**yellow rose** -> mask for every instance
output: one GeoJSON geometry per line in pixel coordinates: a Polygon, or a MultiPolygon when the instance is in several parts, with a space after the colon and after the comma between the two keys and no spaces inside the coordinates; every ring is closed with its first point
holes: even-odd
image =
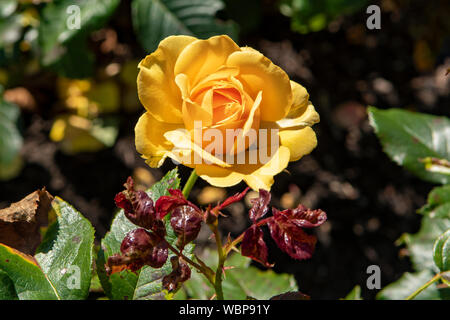
{"type": "Polygon", "coordinates": [[[296,161],[313,150],[317,144],[316,136],[311,126],[319,121],[319,115],[309,101],[309,96],[305,88],[290,80],[286,73],[258,51],[247,47],[240,47],[227,36],[223,35],[203,40],[188,36],[171,36],[163,40],[155,51],[140,62],[137,82],[139,99],[147,111],[140,117],[135,129],[137,150],[151,167],[159,167],[169,157],[189,167],[194,168],[199,176],[214,186],[224,187],[234,185],[243,180],[253,189],[269,189],[273,183],[273,177],[287,167],[289,161],[296,161]],[[252,157],[256,152],[258,158],[256,163],[252,157]],[[218,134],[222,134],[224,140],[219,139],[218,134]],[[228,132],[236,135],[228,137],[228,132]],[[265,158],[261,154],[270,155],[265,158]]]}

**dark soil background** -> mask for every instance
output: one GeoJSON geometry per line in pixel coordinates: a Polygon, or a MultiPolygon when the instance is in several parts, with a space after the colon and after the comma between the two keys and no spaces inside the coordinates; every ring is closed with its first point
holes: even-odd
{"type": "MultiPolygon", "coordinates": [[[[301,35],[291,31],[289,19],[281,15],[271,1],[263,1],[259,20],[249,25],[245,24],[246,5],[239,7],[235,1],[229,1],[229,11],[222,13],[244,26],[239,43],[258,49],[289,73],[291,78],[304,85],[321,117],[321,122],[313,127],[318,135],[318,147],[308,156],[288,166],[287,171],[277,176],[272,191],[273,205],[280,207],[299,202],[311,207],[324,209],[328,215],[328,222],[317,230],[318,244],[312,259],[302,262],[294,261],[280,251],[268,237],[270,260],[276,262],[275,271],[295,274],[300,290],[315,299],[337,299],[343,297],[357,284],[361,285],[363,298],[374,298],[377,291],[366,288],[367,266],[374,264],[380,266],[382,287],[399,278],[403,272],[412,270],[405,250],[395,245],[395,241],[405,232],[414,233],[419,229],[420,217],[414,212],[425,203],[425,197],[434,185],[422,181],[395,164],[384,153],[366,117],[366,105],[373,105],[382,108],[397,107],[449,117],[449,82],[442,77],[450,63],[450,40],[447,20],[450,13],[448,1],[382,1],[382,30],[368,30],[365,25],[367,17],[365,10],[339,19],[323,31],[301,35]],[[421,53],[421,43],[427,43],[432,59],[427,60],[427,51],[421,53]]],[[[97,231],[97,239],[101,239],[107,231],[115,210],[113,199],[126,179],[138,167],[147,169],[154,182],[175,165],[168,161],[159,169],[148,168],[136,152],[134,145],[134,126],[140,114],[122,113],[119,138],[113,148],[90,154],[64,155],[48,137],[54,115],[55,92],[53,75],[43,74],[27,80],[26,86],[37,97],[41,112],[23,113],[22,129],[25,143],[22,152],[26,164],[20,176],[7,182],[0,182],[0,209],[44,186],[52,193],[68,201],[90,219],[97,231]]],[[[129,14],[129,2],[125,1],[106,29],[117,31],[118,42],[130,49],[121,59],[143,58],[146,54],[138,45],[132,31],[129,14]]],[[[245,205],[241,204],[230,209],[230,217],[223,219],[223,232],[237,236],[248,224],[245,205]]],[[[118,58],[100,53],[100,41],[92,40],[90,45],[98,54],[97,61],[103,65],[118,58]]],[[[199,180],[190,196],[194,200],[198,199],[207,183],[199,180]]],[[[243,190],[244,183],[226,190],[230,194],[243,190]]],[[[183,184],[189,174],[188,168],[180,168],[183,184]]],[[[205,237],[199,245],[208,244],[205,237]]]]}

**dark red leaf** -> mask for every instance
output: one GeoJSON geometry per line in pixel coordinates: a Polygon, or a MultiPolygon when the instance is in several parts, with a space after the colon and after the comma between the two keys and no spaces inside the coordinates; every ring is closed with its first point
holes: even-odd
{"type": "Polygon", "coordinates": [[[320,209],[314,210],[309,209],[302,205],[300,205],[294,209],[290,209],[282,211],[279,211],[275,209],[273,211],[274,218],[281,223],[306,228],[311,228],[319,226],[325,222],[327,218],[326,213],[320,209]]]}
{"type": "Polygon", "coordinates": [[[145,265],[148,265],[154,268],[159,268],[163,266],[168,257],[168,250],[167,243],[164,239],[141,228],[130,231],[123,240],[120,248],[121,254],[116,254],[108,258],[106,268],[109,275],[126,269],[135,272],[145,265]]]}
{"type": "Polygon", "coordinates": [[[236,193],[236,194],[226,199],[223,203],[219,204],[212,209],[211,211],[216,212],[216,213],[228,206],[231,205],[231,204],[242,200],[250,188],[248,186],[244,191],[240,193],[236,193]]]}
{"type": "Polygon", "coordinates": [[[190,206],[181,206],[174,209],[171,215],[170,223],[176,235],[178,236],[177,247],[181,249],[188,243],[194,240],[197,236],[200,230],[202,221],[202,217],[201,213],[190,206]]]}
{"type": "Polygon", "coordinates": [[[176,208],[182,206],[187,205],[200,212],[200,209],[192,203],[186,199],[180,190],[176,189],[169,189],[170,196],[162,196],[157,200],[155,205],[156,213],[158,219],[162,219],[168,214],[176,208]]]}
{"type": "Polygon", "coordinates": [[[243,256],[247,256],[254,260],[259,262],[267,267],[271,267],[267,260],[268,254],[268,250],[263,238],[263,234],[262,229],[253,224],[244,234],[244,235],[241,247],[241,252],[243,256]]]}
{"type": "Polygon", "coordinates": [[[266,214],[268,210],[268,206],[271,199],[271,195],[268,191],[261,189],[259,191],[259,196],[260,197],[251,199],[252,207],[249,212],[249,216],[252,221],[255,222],[261,218],[266,214]]]}
{"type": "Polygon", "coordinates": [[[293,224],[288,223],[276,219],[272,219],[267,223],[272,237],[279,248],[293,258],[299,260],[307,259],[311,257],[315,247],[316,239],[313,235],[309,235],[303,231],[303,229],[293,224]]]}
{"type": "Polygon", "coordinates": [[[134,190],[134,182],[130,176],[127,181],[124,185],[126,190],[120,193],[115,196],[115,202],[117,207],[124,209],[124,214],[130,221],[139,226],[148,229],[153,229],[156,220],[156,216],[154,207],[152,199],[143,191],[138,191],[134,190]]]}
{"type": "Polygon", "coordinates": [[[191,275],[191,271],[188,265],[182,260],[175,256],[174,255],[171,259],[172,268],[172,272],[168,275],[163,278],[162,283],[164,288],[169,291],[173,291],[177,289],[181,283],[187,281],[191,275]]]}

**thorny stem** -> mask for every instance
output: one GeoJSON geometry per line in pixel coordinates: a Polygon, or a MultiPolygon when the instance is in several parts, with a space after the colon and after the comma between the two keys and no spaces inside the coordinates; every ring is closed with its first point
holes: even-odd
{"type": "Polygon", "coordinates": [[[407,300],[411,300],[413,299],[424,290],[437,281],[442,277],[441,273],[438,273],[430,280],[405,299],[407,300]]]}
{"type": "Polygon", "coordinates": [[[166,243],[168,248],[175,254],[194,267],[200,272],[204,274],[207,279],[214,285],[214,271],[205,265],[201,260],[197,258],[198,259],[200,264],[197,263],[192,260],[186,256],[180,251],[178,250],[174,247],[166,240],[158,234],[154,232],[153,233],[166,243]]]}
{"type": "Polygon", "coordinates": [[[224,300],[222,285],[222,272],[224,265],[226,257],[226,255],[224,252],[222,244],[221,235],[218,229],[218,220],[216,220],[215,223],[209,225],[214,234],[216,242],[218,255],[218,264],[215,275],[215,281],[214,286],[217,298],[217,300],[224,300]]]}
{"type": "Polygon", "coordinates": [[[185,198],[189,198],[188,197],[195,183],[198,178],[198,176],[195,171],[195,168],[191,173],[182,191],[183,194],[185,198]]]}
{"type": "MultiPolygon", "coordinates": [[[[231,250],[238,244],[242,241],[245,233],[245,231],[242,233],[236,238],[230,243],[228,243],[224,248],[224,250],[225,258],[231,250]]],[[[256,226],[259,227],[264,225],[268,223],[272,218],[273,217],[268,217],[270,218],[263,219],[256,223],[256,226]]]]}

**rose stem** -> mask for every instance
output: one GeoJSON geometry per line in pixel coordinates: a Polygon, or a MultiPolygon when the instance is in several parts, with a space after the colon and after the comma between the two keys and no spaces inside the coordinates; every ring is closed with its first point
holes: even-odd
{"type": "Polygon", "coordinates": [[[182,191],[183,194],[185,198],[189,198],[188,197],[195,183],[198,178],[198,176],[195,171],[195,169],[193,169],[182,191]]]}
{"type": "MultiPolygon", "coordinates": [[[[236,238],[230,243],[227,244],[224,248],[224,255],[226,256],[232,249],[234,247],[242,241],[245,233],[247,231],[243,231],[241,235],[236,238]]],[[[273,217],[268,217],[270,218],[263,219],[256,223],[256,226],[259,227],[264,225],[268,223],[273,217]]]]}
{"type": "Polygon", "coordinates": [[[215,281],[214,285],[217,298],[217,300],[224,300],[223,292],[222,287],[222,272],[226,257],[226,254],[224,254],[221,237],[221,235],[218,229],[218,218],[214,223],[209,225],[211,229],[214,234],[216,242],[218,255],[218,264],[217,269],[215,275],[215,281]]]}

